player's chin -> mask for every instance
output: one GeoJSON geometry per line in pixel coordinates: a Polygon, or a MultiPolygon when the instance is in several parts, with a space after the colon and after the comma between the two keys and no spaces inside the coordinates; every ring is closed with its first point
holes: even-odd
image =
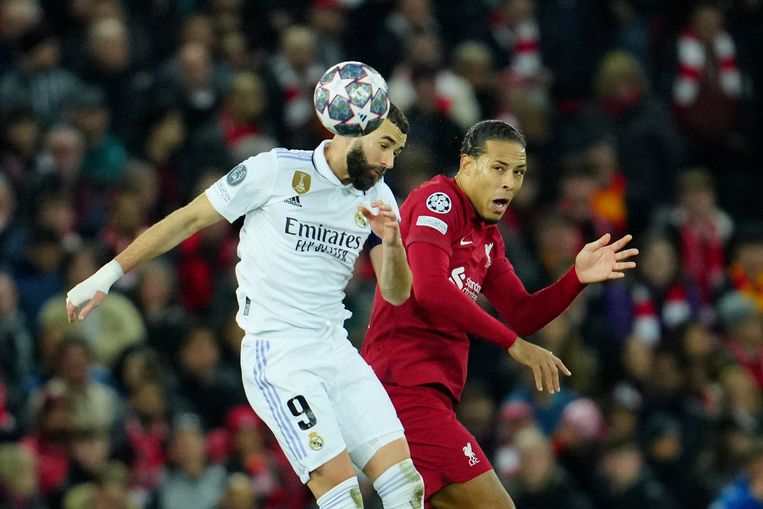
{"type": "Polygon", "coordinates": [[[489,205],[482,213],[481,216],[484,221],[490,223],[498,223],[503,217],[507,209],[506,207],[501,208],[497,208],[489,205]]]}
{"type": "Polygon", "coordinates": [[[367,191],[373,187],[377,183],[379,179],[374,177],[365,178],[359,179],[353,182],[353,186],[357,189],[361,191],[367,191]]]}

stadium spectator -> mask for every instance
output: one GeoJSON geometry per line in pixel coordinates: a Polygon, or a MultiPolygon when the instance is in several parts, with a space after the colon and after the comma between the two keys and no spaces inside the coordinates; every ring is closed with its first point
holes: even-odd
{"type": "Polygon", "coordinates": [[[538,428],[528,427],[518,432],[514,439],[520,458],[520,466],[519,471],[515,479],[507,484],[507,488],[518,507],[530,509],[543,509],[564,499],[565,507],[572,509],[593,509],[593,505],[574,483],[562,466],[555,460],[551,443],[538,428]]]}
{"type": "Polygon", "coordinates": [[[643,455],[637,443],[629,439],[617,439],[608,443],[603,453],[600,465],[600,475],[595,485],[594,500],[602,507],[616,507],[624,509],[636,509],[646,507],[658,509],[675,509],[675,502],[672,496],[661,483],[652,476],[644,462],[643,455]]]}
{"type": "Polygon", "coordinates": [[[215,509],[225,489],[226,473],[223,466],[208,464],[204,435],[198,420],[191,414],[183,414],[176,418],[169,444],[169,467],[165,471],[151,506],[160,509],[169,509],[179,507],[192,507],[202,509],[215,509]]]}

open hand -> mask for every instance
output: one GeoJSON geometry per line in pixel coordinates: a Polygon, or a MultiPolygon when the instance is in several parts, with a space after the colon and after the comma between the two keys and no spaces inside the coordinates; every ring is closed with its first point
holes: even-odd
{"type": "Polygon", "coordinates": [[[380,238],[384,244],[388,245],[396,243],[400,241],[400,231],[397,217],[391,206],[378,200],[371,203],[371,206],[377,209],[379,213],[375,214],[363,206],[359,207],[359,211],[367,218],[374,234],[380,238]]]}
{"type": "Polygon", "coordinates": [[[508,350],[509,354],[518,362],[527,366],[532,370],[536,387],[538,391],[543,391],[544,383],[547,390],[552,394],[560,391],[560,386],[559,371],[570,377],[571,373],[561,360],[550,351],[537,345],[526,341],[521,338],[517,338],[515,342],[508,350]]]}
{"type": "Polygon", "coordinates": [[[68,322],[73,323],[76,319],[83,320],[89,315],[91,311],[97,307],[105,298],[107,294],[101,291],[96,291],[94,295],[87,302],[78,314],[77,313],[79,306],[75,305],[67,296],[66,306],[68,322]]]}
{"type": "Polygon", "coordinates": [[[607,233],[596,241],[586,244],[576,257],[575,262],[575,270],[580,282],[587,284],[622,278],[626,275],[622,271],[635,268],[636,263],[631,261],[624,261],[638,254],[638,250],[634,248],[622,250],[632,239],[630,233],[610,245],[611,234],[607,233]]]}

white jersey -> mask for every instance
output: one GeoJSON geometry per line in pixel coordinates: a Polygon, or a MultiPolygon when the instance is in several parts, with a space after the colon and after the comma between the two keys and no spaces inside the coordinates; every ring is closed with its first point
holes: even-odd
{"type": "Polygon", "coordinates": [[[277,148],[250,158],[234,168],[205,191],[214,209],[230,222],[245,214],[238,247],[239,262],[236,267],[238,283],[237,295],[239,306],[237,321],[246,332],[271,337],[309,337],[314,329],[343,323],[351,314],[343,305],[344,291],[354,269],[355,262],[371,230],[367,220],[357,209],[361,204],[370,209],[370,202],[380,200],[392,206],[399,217],[397,205],[389,187],[381,180],[366,192],[341,183],[331,170],[324,156],[324,150],[329,141],[325,141],[314,151],[289,150],[277,148]]]}

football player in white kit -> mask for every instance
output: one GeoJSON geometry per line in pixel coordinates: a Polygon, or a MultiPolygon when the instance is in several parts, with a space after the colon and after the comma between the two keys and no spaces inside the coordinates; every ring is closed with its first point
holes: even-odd
{"type": "Polygon", "coordinates": [[[142,262],[166,252],[194,233],[224,218],[231,222],[245,215],[238,248],[238,322],[245,332],[241,354],[242,379],[249,402],[274,433],[296,472],[315,495],[320,509],[357,509],[363,504],[353,463],[369,477],[386,508],[423,508],[423,482],[412,463],[402,427],[389,398],[373,372],[349,341],[342,322],[351,314],[343,307],[344,291],[357,258],[372,231],[376,237],[370,255],[382,295],[391,303],[401,305],[410,295],[411,277],[398,227],[399,214],[393,194],[382,178],[407,140],[408,121],[393,105],[384,123],[370,134],[359,138],[335,137],[320,144],[314,151],[275,149],[245,160],[192,201],[149,228],[105,266],[67,293],[68,320],[84,319],[103,300],[116,279],[142,262]]]}

